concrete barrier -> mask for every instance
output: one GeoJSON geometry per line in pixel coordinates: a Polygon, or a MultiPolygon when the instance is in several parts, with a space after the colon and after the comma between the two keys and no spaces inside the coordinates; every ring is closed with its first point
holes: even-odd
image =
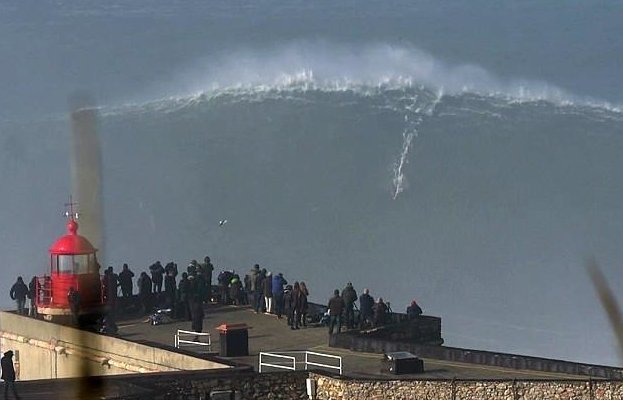
{"type": "Polygon", "coordinates": [[[108,375],[173,371],[202,370],[220,368],[231,368],[229,364],[161,348],[141,344],[118,338],[80,330],[73,328],[7,312],[0,311],[0,351],[14,350],[14,361],[19,380],[27,380],[75,377],[85,375],[108,375]]]}

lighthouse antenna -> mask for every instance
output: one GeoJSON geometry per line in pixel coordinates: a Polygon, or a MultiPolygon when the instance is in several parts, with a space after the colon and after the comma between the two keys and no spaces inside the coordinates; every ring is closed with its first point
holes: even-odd
{"type": "Polygon", "coordinates": [[[64,204],[65,207],[70,209],[65,211],[64,216],[72,220],[75,220],[79,218],[79,213],[76,211],[74,211],[74,206],[78,207],[78,203],[74,202],[72,196],[71,194],[69,197],[69,202],[64,204]]]}

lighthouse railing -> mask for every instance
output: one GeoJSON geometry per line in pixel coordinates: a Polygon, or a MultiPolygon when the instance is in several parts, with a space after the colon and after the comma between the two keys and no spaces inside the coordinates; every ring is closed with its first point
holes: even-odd
{"type": "Polygon", "coordinates": [[[52,297],[51,276],[40,276],[34,281],[36,282],[35,289],[35,304],[40,305],[46,306],[52,304],[52,297]]]}

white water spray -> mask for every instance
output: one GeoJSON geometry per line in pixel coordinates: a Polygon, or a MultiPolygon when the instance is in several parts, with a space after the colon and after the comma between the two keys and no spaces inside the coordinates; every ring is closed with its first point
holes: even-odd
{"type": "MultiPolygon", "coordinates": [[[[413,140],[418,134],[416,129],[408,130],[411,128],[407,128],[402,132],[403,140],[402,150],[398,160],[394,163],[393,173],[394,175],[392,181],[394,187],[392,196],[395,201],[399,194],[403,192],[406,186],[406,182],[403,170],[404,167],[408,162],[407,156],[413,140]]],[[[404,116],[407,121],[409,116],[404,116]]]]}
{"type": "Polygon", "coordinates": [[[402,133],[403,141],[400,154],[393,166],[393,176],[392,180],[393,188],[392,198],[395,200],[407,187],[407,183],[404,172],[404,168],[409,161],[407,157],[412,146],[414,139],[419,136],[418,128],[426,117],[432,117],[437,106],[440,102],[443,95],[443,89],[439,89],[435,98],[424,107],[416,107],[417,97],[413,99],[413,103],[406,105],[405,108],[408,113],[404,115],[406,126],[402,133]]]}

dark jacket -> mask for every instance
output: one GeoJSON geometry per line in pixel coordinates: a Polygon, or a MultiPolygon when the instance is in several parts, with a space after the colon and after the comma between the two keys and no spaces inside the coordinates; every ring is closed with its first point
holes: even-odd
{"type": "Polygon", "coordinates": [[[200,264],[203,266],[203,273],[206,277],[206,282],[210,282],[208,283],[212,284],[212,271],[214,271],[214,266],[211,262],[207,262],[207,263],[200,264]]]}
{"type": "Polygon", "coordinates": [[[117,296],[118,276],[112,272],[106,271],[103,280],[103,287],[104,293],[108,300],[114,300],[117,296]]]}
{"type": "Polygon", "coordinates": [[[210,262],[205,262],[207,263],[200,264],[203,270],[203,273],[205,277],[205,280],[210,286],[212,282],[212,275],[214,268],[213,264],[210,262]]]}
{"type": "Polygon", "coordinates": [[[255,291],[257,286],[258,281],[257,279],[260,272],[257,268],[252,268],[250,272],[248,274],[250,285],[250,291],[255,291]]]}
{"type": "Polygon", "coordinates": [[[374,300],[373,297],[368,294],[365,293],[360,296],[359,300],[360,306],[360,310],[361,314],[367,316],[371,316],[373,313],[374,300]]]}
{"type": "Polygon", "coordinates": [[[409,319],[415,319],[419,317],[423,312],[421,308],[417,303],[413,302],[408,308],[407,306],[407,314],[409,319]]]}
{"type": "Polygon", "coordinates": [[[295,286],[292,292],[291,293],[291,309],[297,313],[301,313],[302,309],[301,308],[301,291],[295,286]]]}
{"type": "Polygon", "coordinates": [[[224,287],[228,287],[234,275],[231,271],[223,270],[225,271],[221,271],[217,277],[217,280],[219,285],[224,287]]]}
{"type": "Polygon", "coordinates": [[[179,300],[183,302],[187,302],[190,298],[191,286],[190,281],[186,278],[182,277],[178,285],[178,290],[179,300]]]}
{"type": "Polygon", "coordinates": [[[73,313],[77,313],[79,311],[81,299],[80,301],[80,295],[78,291],[74,290],[70,290],[68,294],[68,302],[73,313]]]}
{"type": "Polygon", "coordinates": [[[353,286],[349,285],[343,289],[342,293],[342,297],[346,305],[350,305],[352,306],[357,299],[357,294],[353,286]]]}
{"type": "Polygon", "coordinates": [[[139,294],[139,295],[144,296],[148,295],[152,293],[152,281],[150,277],[145,273],[142,273],[138,280],[139,294]]]}
{"type": "Polygon", "coordinates": [[[336,295],[330,299],[328,304],[329,312],[330,315],[333,316],[341,315],[344,308],[345,308],[345,304],[344,301],[341,296],[337,295],[336,295]]]}
{"type": "Polygon", "coordinates": [[[36,293],[37,277],[33,277],[29,283],[28,288],[28,298],[32,300],[32,299],[36,299],[36,293]]]}
{"type": "Polygon", "coordinates": [[[298,306],[297,311],[303,314],[308,312],[308,304],[307,295],[301,290],[298,291],[297,308],[298,306]]]}
{"type": "Polygon", "coordinates": [[[158,262],[153,264],[149,267],[150,273],[151,271],[152,278],[151,278],[154,284],[162,283],[163,281],[164,267],[158,262]]]}
{"type": "Polygon", "coordinates": [[[5,381],[14,382],[15,380],[15,372],[12,359],[12,353],[9,357],[6,352],[5,355],[0,359],[0,364],[2,371],[1,379],[5,381]]]}
{"type": "Polygon", "coordinates": [[[11,299],[15,300],[19,299],[20,300],[25,300],[29,290],[28,288],[23,281],[18,281],[11,287],[10,294],[11,299]]]}
{"type": "Polygon", "coordinates": [[[130,270],[128,269],[124,269],[119,273],[118,277],[119,283],[123,290],[132,288],[132,278],[134,277],[134,273],[130,270]]]}
{"type": "Polygon", "coordinates": [[[196,300],[191,303],[191,316],[192,318],[191,329],[196,332],[202,332],[204,313],[202,301],[196,300]]]}
{"type": "Polygon", "coordinates": [[[232,299],[237,300],[240,298],[240,295],[242,291],[242,284],[239,279],[236,275],[236,277],[232,278],[230,285],[230,295],[232,299]]]}
{"type": "Polygon", "coordinates": [[[178,271],[177,264],[173,263],[174,262],[170,262],[164,267],[164,271],[166,275],[167,276],[171,276],[174,278],[178,275],[178,271]]]}
{"type": "Polygon", "coordinates": [[[287,288],[284,292],[284,313],[288,315],[290,314],[290,312],[294,310],[293,305],[293,294],[292,290],[288,289],[287,288]]]}
{"type": "Polygon", "coordinates": [[[373,318],[376,325],[378,326],[382,325],[386,323],[386,318],[388,311],[387,305],[383,302],[379,301],[379,302],[375,304],[373,309],[374,311],[373,318]]]}
{"type": "Polygon", "coordinates": [[[263,283],[266,278],[264,274],[262,272],[258,272],[255,277],[255,291],[259,293],[263,293],[263,283]]]}

